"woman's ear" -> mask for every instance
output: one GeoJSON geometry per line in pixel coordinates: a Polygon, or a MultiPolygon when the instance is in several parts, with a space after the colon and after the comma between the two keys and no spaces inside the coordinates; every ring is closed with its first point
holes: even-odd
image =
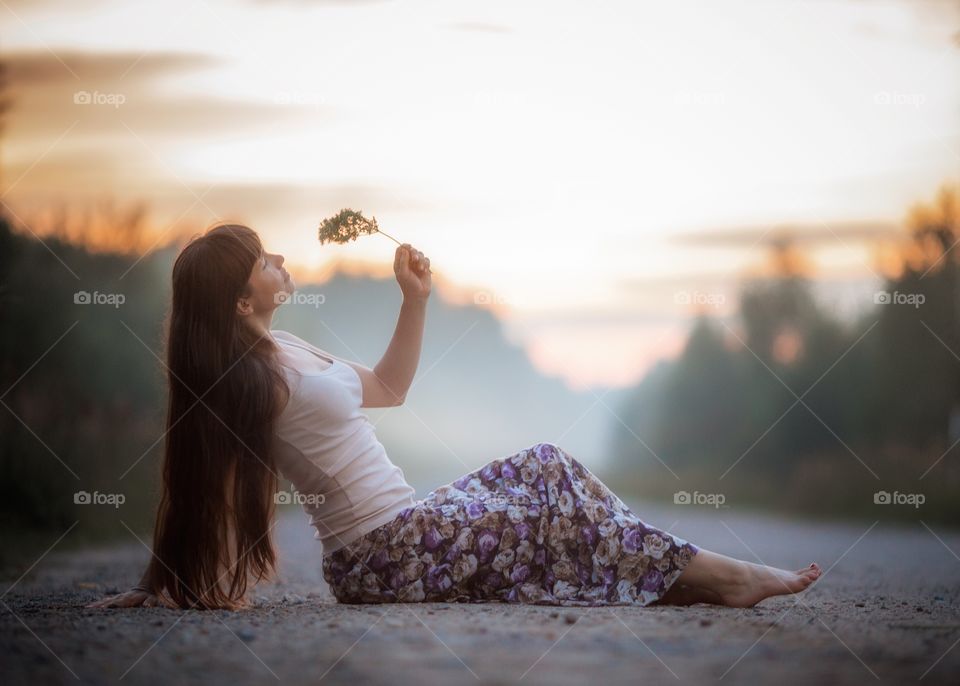
{"type": "Polygon", "coordinates": [[[239,298],[237,304],[237,314],[241,316],[247,316],[253,313],[253,309],[252,305],[248,299],[244,298],[239,298]]]}

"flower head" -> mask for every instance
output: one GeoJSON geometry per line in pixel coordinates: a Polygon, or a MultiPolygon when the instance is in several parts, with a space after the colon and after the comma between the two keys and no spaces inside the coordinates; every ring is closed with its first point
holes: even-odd
{"type": "Polygon", "coordinates": [[[367,219],[360,212],[349,209],[342,209],[339,213],[322,221],[318,231],[318,236],[321,244],[329,242],[344,243],[357,238],[362,234],[371,234],[380,231],[375,217],[367,219]]]}

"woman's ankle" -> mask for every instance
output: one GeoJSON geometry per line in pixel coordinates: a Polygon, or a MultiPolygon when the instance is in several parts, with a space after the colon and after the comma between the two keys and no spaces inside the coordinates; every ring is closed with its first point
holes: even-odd
{"type": "Polygon", "coordinates": [[[724,590],[741,585],[748,582],[750,576],[749,563],[707,550],[701,549],[692,559],[678,578],[677,582],[682,584],[701,588],[718,593],[724,590]]]}

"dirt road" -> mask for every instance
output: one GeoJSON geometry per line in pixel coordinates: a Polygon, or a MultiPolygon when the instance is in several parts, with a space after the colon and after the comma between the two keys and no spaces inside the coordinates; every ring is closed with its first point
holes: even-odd
{"type": "Polygon", "coordinates": [[[960,534],[935,528],[892,526],[883,522],[843,523],[796,522],[697,507],[654,508],[630,503],[643,519],[717,552],[794,569],[818,560],[828,573],[803,596],[770,599],[753,609],[641,607],[569,608],[496,604],[338,605],[329,595],[319,572],[320,549],[301,514],[285,516],[276,530],[283,563],[278,581],[255,589],[256,607],[248,612],[180,612],[163,609],[86,610],[82,603],[129,585],[138,577],[148,553],[131,535],[129,545],[79,553],[50,552],[11,588],[26,567],[3,582],[0,658],[4,684],[87,683],[242,685],[277,683],[467,684],[702,683],[798,684],[821,683],[955,683],[960,669],[960,534]]]}

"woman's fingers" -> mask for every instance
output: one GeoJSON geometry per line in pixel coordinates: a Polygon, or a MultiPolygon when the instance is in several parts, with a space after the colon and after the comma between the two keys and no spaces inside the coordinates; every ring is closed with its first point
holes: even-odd
{"type": "Polygon", "coordinates": [[[430,271],[430,259],[425,256],[423,252],[414,248],[408,243],[403,243],[397,247],[395,252],[394,271],[399,274],[404,270],[408,268],[412,269],[422,274],[430,271]],[[404,251],[406,251],[407,259],[404,261],[404,251]]]}
{"type": "Polygon", "coordinates": [[[112,595],[90,603],[87,607],[92,608],[107,608],[116,607],[117,600],[121,597],[118,595],[112,595]]]}
{"type": "Polygon", "coordinates": [[[149,607],[155,607],[158,603],[156,596],[138,591],[130,591],[104,598],[86,605],[87,608],[121,608],[142,606],[149,607]]]}
{"type": "Polygon", "coordinates": [[[414,264],[412,256],[416,252],[409,243],[404,243],[397,247],[395,254],[395,261],[394,266],[395,272],[399,272],[407,266],[414,264]]]}
{"type": "Polygon", "coordinates": [[[426,271],[429,265],[429,259],[425,257],[422,251],[416,250],[414,249],[411,254],[411,264],[417,268],[420,272],[426,271]]]}

